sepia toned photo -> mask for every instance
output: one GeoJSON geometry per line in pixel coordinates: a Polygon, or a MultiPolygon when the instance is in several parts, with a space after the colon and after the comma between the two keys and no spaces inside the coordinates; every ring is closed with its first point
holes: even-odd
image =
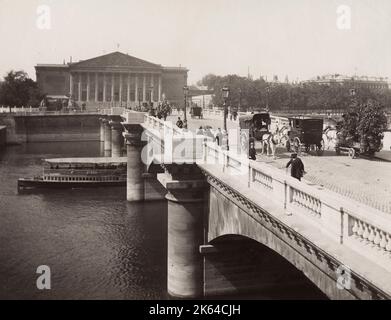
{"type": "Polygon", "coordinates": [[[242,317],[245,307],[241,300],[387,300],[391,298],[391,62],[391,2],[387,0],[197,0],[101,0],[0,0],[0,300],[142,300],[151,303],[143,308],[144,316],[175,318],[205,316],[213,319],[242,317]],[[203,301],[187,308],[178,301],[203,301]]]}

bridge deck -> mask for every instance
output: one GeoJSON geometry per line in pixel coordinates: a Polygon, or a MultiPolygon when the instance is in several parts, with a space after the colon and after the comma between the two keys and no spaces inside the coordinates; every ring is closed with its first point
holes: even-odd
{"type": "MultiPolygon", "coordinates": [[[[301,156],[307,173],[304,178],[309,182],[331,190],[337,193],[355,200],[377,209],[391,214],[391,163],[388,161],[361,159],[362,158],[352,159],[347,156],[336,156],[335,151],[325,151],[323,156],[319,156],[308,155],[304,153],[301,156]]],[[[278,148],[276,154],[278,159],[274,160],[270,157],[257,155],[257,161],[265,161],[280,169],[284,170],[286,164],[290,156],[283,148],[278,148]]],[[[204,119],[200,119],[188,117],[189,130],[195,130],[203,125],[209,125],[214,128],[223,127],[223,121],[209,118],[204,119]]],[[[228,129],[237,128],[237,123],[231,121],[227,121],[228,129]]],[[[391,160],[391,152],[383,152],[383,157],[391,160]]],[[[168,120],[175,122],[178,116],[171,116],[168,120]]],[[[259,152],[260,145],[255,145],[259,152]]]]}

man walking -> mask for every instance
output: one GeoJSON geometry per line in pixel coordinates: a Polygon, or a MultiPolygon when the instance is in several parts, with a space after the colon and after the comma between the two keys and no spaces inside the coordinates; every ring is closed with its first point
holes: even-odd
{"type": "Polygon", "coordinates": [[[296,153],[293,153],[289,162],[287,163],[286,168],[287,170],[290,165],[291,167],[291,176],[299,180],[300,182],[305,172],[304,169],[304,165],[300,158],[298,158],[296,153]]]}

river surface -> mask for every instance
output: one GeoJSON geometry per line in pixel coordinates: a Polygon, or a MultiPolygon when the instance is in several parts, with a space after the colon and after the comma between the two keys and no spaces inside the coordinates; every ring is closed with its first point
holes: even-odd
{"type": "Polygon", "coordinates": [[[156,202],[132,204],[126,201],[126,189],[121,187],[78,190],[57,190],[17,195],[17,181],[18,177],[41,175],[41,158],[82,156],[100,156],[100,143],[73,143],[34,143],[21,146],[7,147],[0,155],[0,299],[143,299],[157,299],[166,298],[166,202],[156,202]],[[52,290],[39,291],[36,286],[36,270],[39,265],[47,265],[51,268],[52,290]]]}
{"type": "MultiPolygon", "coordinates": [[[[17,194],[17,178],[40,175],[42,171],[42,159],[58,157],[89,157],[101,155],[99,142],[62,143],[31,143],[19,146],[8,147],[0,153],[0,299],[168,299],[166,287],[167,205],[165,201],[132,204],[126,201],[126,189],[123,187],[69,190],[49,190],[31,193],[17,194]],[[51,290],[37,290],[36,281],[39,276],[36,272],[39,265],[48,265],[51,271],[51,290]]],[[[257,299],[299,298],[304,299],[325,297],[306,280],[303,286],[255,295],[231,297],[257,299]]]]}

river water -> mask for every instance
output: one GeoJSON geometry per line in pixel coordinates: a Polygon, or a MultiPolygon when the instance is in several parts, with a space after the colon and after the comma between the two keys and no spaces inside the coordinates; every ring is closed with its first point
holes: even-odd
{"type": "MultiPolygon", "coordinates": [[[[17,194],[17,178],[40,175],[42,170],[42,159],[58,157],[89,157],[101,155],[99,142],[60,143],[33,143],[9,147],[0,152],[0,299],[168,299],[166,287],[167,205],[165,201],[138,203],[127,203],[126,198],[126,189],[122,187],[69,190],[49,190],[31,193],[17,194]],[[36,286],[36,268],[41,265],[48,265],[51,271],[51,290],[38,290],[36,286]]],[[[300,287],[267,292],[255,295],[231,297],[257,299],[298,298],[302,299],[325,298],[322,294],[305,280],[300,287]]]]}
{"type": "Polygon", "coordinates": [[[41,174],[41,158],[82,156],[100,156],[100,143],[73,143],[36,143],[10,147],[0,154],[0,299],[79,299],[160,299],[166,297],[166,202],[155,202],[131,204],[126,201],[126,189],[120,187],[83,190],[57,190],[17,195],[17,178],[41,174]],[[36,270],[39,265],[47,265],[51,268],[52,290],[39,291],[36,286],[36,270]]]}

